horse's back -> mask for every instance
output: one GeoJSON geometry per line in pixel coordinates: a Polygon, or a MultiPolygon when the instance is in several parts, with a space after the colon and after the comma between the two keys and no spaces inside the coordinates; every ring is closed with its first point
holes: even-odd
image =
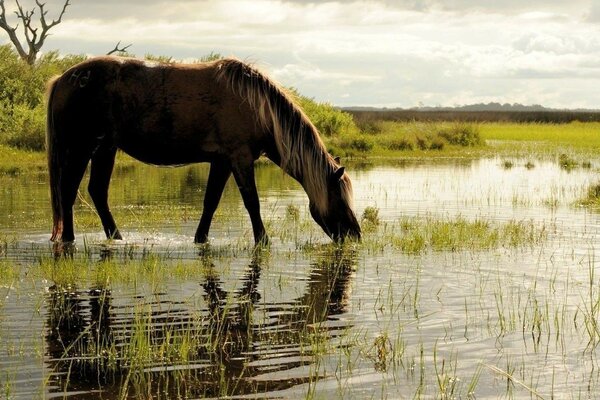
{"type": "Polygon", "coordinates": [[[98,57],[84,61],[65,72],[57,83],[57,105],[63,113],[62,120],[69,125],[68,130],[73,131],[84,129],[92,130],[95,137],[100,137],[142,161],[157,164],[181,164],[208,160],[231,150],[226,144],[236,145],[230,133],[223,130],[233,121],[242,120],[247,130],[253,130],[248,114],[233,92],[214,77],[218,62],[199,64],[179,64],[159,63],[127,58],[109,57],[98,57]],[[230,111],[223,114],[224,108],[230,111]]]}

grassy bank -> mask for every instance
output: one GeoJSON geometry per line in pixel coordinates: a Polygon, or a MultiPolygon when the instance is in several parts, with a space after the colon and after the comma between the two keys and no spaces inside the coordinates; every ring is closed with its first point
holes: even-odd
{"type": "MultiPolygon", "coordinates": [[[[329,151],[344,158],[346,162],[350,160],[377,160],[415,158],[442,158],[455,157],[468,158],[491,157],[518,157],[560,161],[561,156],[573,159],[576,163],[583,164],[600,155],[600,123],[539,124],[535,123],[520,124],[514,123],[489,123],[471,124],[447,122],[442,123],[400,122],[379,121],[375,130],[362,131],[343,118],[339,124],[344,127],[340,134],[332,133],[322,136],[329,151]]],[[[0,175],[17,175],[24,172],[46,170],[45,151],[14,147],[5,143],[0,145],[0,175]]],[[[121,165],[136,163],[130,157],[120,156],[116,162],[121,165]]],[[[335,116],[325,121],[329,125],[335,116]]]]}

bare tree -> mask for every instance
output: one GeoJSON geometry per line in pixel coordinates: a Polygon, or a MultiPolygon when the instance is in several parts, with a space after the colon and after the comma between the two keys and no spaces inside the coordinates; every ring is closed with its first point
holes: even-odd
{"type": "Polygon", "coordinates": [[[32,66],[36,60],[37,56],[49,34],[48,31],[61,22],[67,8],[70,4],[70,0],[66,0],[57,19],[48,22],[46,18],[48,12],[45,8],[45,3],[42,3],[38,0],[34,0],[37,6],[29,10],[24,10],[18,0],[15,0],[17,7],[16,15],[22,26],[26,43],[23,45],[17,34],[18,24],[13,27],[7,22],[6,15],[5,0],[0,0],[0,27],[6,31],[11,41],[22,59],[32,66]],[[36,28],[33,23],[33,18],[37,10],[39,14],[39,24],[36,28]]]}

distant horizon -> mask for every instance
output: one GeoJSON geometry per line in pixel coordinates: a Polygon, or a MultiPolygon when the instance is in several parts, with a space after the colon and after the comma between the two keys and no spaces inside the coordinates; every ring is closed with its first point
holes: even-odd
{"type": "Polygon", "coordinates": [[[600,108],[593,109],[589,108],[557,108],[547,107],[543,105],[537,104],[503,103],[493,102],[487,103],[477,103],[461,105],[449,106],[436,105],[436,106],[421,105],[412,107],[389,107],[385,106],[381,107],[367,105],[357,106],[335,106],[340,109],[345,110],[367,111],[370,110],[393,111],[397,110],[414,111],[443,111],[447,110],[452,111],[497,111],[552,112],[600,112],[600,108]]]}
{"type": "MultiPolygon", "coordinates": [[[[600,0],[531,0],[527,2],[508,0],[499,2],[467,0],[336,0],[174,0],[167,3],[161,0],[108,0],[100,2],[73,0],[60,24],[53,29],[42,51],[57,50],[64,54],[106,54],[119,40],[123,45],[132,44],[128,51],[139,56],[146,54],[166,55],[183,60],[197,58],[212,52],[256,62],[258,66],[284,85],[296,88],[303,94],[318,101],[344,106],[413,107],[417,105],[499,103],[539,104],[556,109],[598,109],[600,105],[600,56],[600,0]]],[[[46,0],[47,18],[54,18],[64,4],[64,0],[46,0]]],[[[6,0],[7,14],[10,23],[15,25],[14,0],[6,0]]],[[[36,5],[34,0],[20,0],[26,10],[36,5]]],[[[6,33],[0,31],[0,43],[9,43],[6,33]]]]}

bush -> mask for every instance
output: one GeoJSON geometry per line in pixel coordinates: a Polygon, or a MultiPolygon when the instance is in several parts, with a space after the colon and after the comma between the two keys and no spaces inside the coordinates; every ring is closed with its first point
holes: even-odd
{"type": "Polygon", "coordinates": [[[407,138],[401,137],[403,138],[398,138],[394,137],[394,138],[389,139],[383,143],[384,147],[390,150],[413,150],[415,146],[415,144],[407,138]]]}
{"type": "Polygon", "coordinates": [[[347,146],[351,148],[352,149],[362,152],[368,152],[372,150],[374,146],[374,143],[369,138],[363,137],[354,137],[356,138],[351,138],[347,144],[347,146]]]}
{"type": "Polygon", "coordinates": [[[16,105],[14,110],[13,131],[6,135],[6,144],[17,148],[38,151],[43,151],[45,147],[45,106],[41,104],[32,110],[23,105],[16,105]]]}
{"type": "Polygon", "coordinates": [[[294,89],[290,89],[290,91],[306,114],[322,135],[327,137],[357,132],[358,130],[351,115],[338,109],[327,103],[320,103],[301,95],[294,89]]]}
{"type": "Polygon", "coordinates": [[[32,66],[22,61],[10,45],[2,45],[0,49],[0,142],[14,147],[32,150],[43,150],[45,138],[45,109],[44,100],[46,84],[51,77],[62,73],[73,65],[85,59],[85,56],[73,56],[59,57],[58,52],[51,52],[44,55],[32,66]]]}
{"type": "Polygon", "coordinates": [[[482,142],[478,126],[473,124],[461,123],[456,123],[448,127],[442,127],[437,135],[447,140],[449,144],[464,146],[463,147],[480,145],[482,142]]]}

